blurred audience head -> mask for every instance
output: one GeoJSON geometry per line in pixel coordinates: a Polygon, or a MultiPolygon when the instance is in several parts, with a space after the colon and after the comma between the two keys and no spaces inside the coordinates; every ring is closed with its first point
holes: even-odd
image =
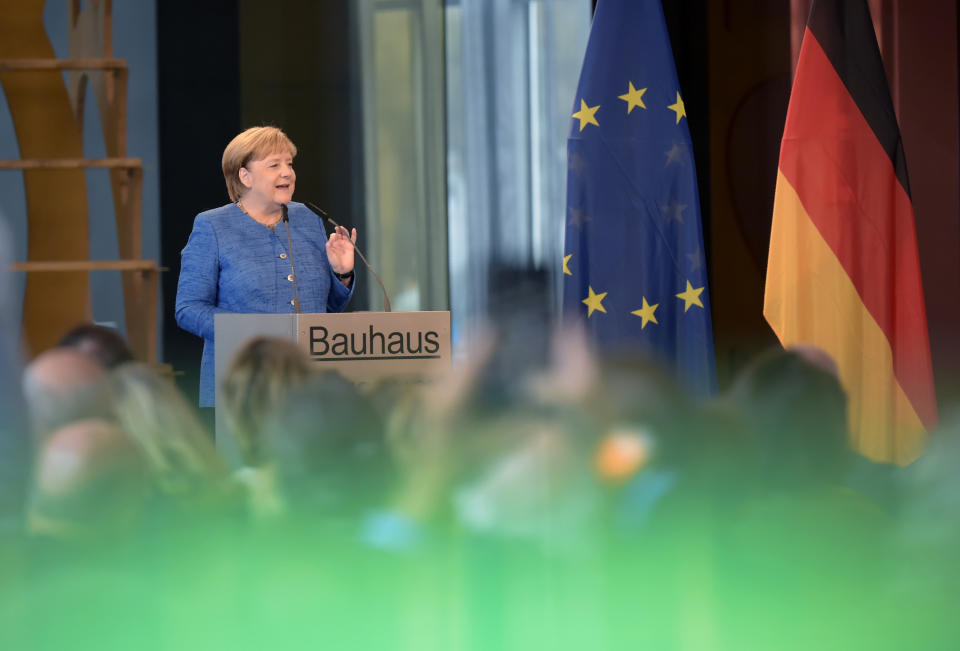
{"type": "Polygon", "coordinates": [[[829,356],[806,347],[801,351],[774,349],[755,360],[736,381],[728,396],[740,407],[753,445],[768,477],[783,481],[799,479],[835,478],[849,458],[846,394],[835,373],[830,370],[829,356]]]}
{"type": "Polygon", "coordinates": [[[628,467],[637,470],[650,464],[675,465],[689,462],[690,458],[701,445],[699,439],[702,432],[697,426],[694,407],[674,379],[657,364],[638,351],[625,351],[619,354],[606,354],[598,360],[598,379],[583,401],[586,411],[596,423],[601,439],[597,447],[596,468],[601,475],[616,482],[629,478],[628,467]]]}
{"type": "Polygon", "coordinates": [[[276,466],[278,482],[282,496],[291,511],[312,514],[318,520],[324,516],[358,515],[366,510],[382,506],[394,484],[395,473],[392,459],[386,443],[383,424],[377,412],[353,384],[335,372],[326,372],[314,376],[288,393],[282,407],[275,412],[265,427],[269,452],[276,466]]]}
{"type": "Polygon", "coordinates": [[[25,369],[23,377],[23,389],[34,434],[39,439],[43,439],[56,429],[75,421],[86,418],[108,418],[111,411],[106,386],[106,371],[90,356],[70,348],[52,348],[38,355],[25,369]]]}
{"type": "Polygon", "coordinates": [[[58,344],[59,347],[75,349],[90,356],[106,369],[111,369],[123,363],[135,360],[133,354],[124,338],[114,329],[89,323],[85,323],[75,327],[65,334],[58,344]]]}
{"type": "Polygon", "coordinates": [[[798,343],[789,347],[788,351],[793,352],[810,364],[839,379],[839,369],[835,360],[831,357],[827,351],[815,345],[807,343],[798,343]]]}
{"type": "Polygon", "coordinates": [[[37,458],[33,489],[29,507],[28,527],[32,534],[75,540],[106,537],[131,531],[135,526],[148,494],[148,481],[142,454],[124,432],[114,424],[101,420],[81,420],[54,431],[43,445],[37,458]]]}
{"type": "Polygon", "coordinates": [[[470,334],[480,339],[491,338],[494,345],[488,346],[481,341],[476,342],[483,350],[482,363],[473,365],[475,389],[471,398],[472,407],[481,411],[504,408],[524,402],[528,395],[531,376],[544,371],[549,363],[551,325],[549,316],[550,308],[548,297],[549,275],[545,270],[501,263],[491,266],[487,279],[490,289],[487,322],[470,334]]]}
{"type": "Polygon", "coordinates": [[[223,382],[222,399],[229,429],[236,438],[241,457],[245,466],[258,467],[266,462],[261,432],[266,418],[283,400],[289,391],[303,382],[312,372],[311,364],[299,347],[287,340],[259,337],[248,341],[233,357],[223,382]]]}
{"type": "Polygon", "coordinates": [[[194,411],[172,381],[142,363],[132,362],[116,368],[111,375],[116,421],[141,450],[154,481],[160,492],[188,506],[207,506],[223,497],[228,478],[227,468],[215,449],[212,436],[205,428],[194,411]]]}

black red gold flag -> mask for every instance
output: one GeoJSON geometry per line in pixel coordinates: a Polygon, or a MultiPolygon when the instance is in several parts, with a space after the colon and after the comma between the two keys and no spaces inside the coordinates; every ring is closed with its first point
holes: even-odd
{"type": "Polygon", "coordinates": [[[803,38],[781,146],[763,313],[784,346],[811,342],[833,355],[849,398],[848,414],[852,447],[873,460],[908,463],[920,453],[927,431],[938,423],[927,324],[911,196],[902,142],[866,0],[815,0],[803,38]]]}

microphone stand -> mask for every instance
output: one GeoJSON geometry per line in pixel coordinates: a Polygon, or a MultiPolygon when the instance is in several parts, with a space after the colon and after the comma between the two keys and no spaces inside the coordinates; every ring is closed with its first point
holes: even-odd
{"type": "MultiPolygon", "coordinates": [[[[351,243],[356,253],[367,268],[376,280],[382,290],[385,308],[385,312],[391,312],[391,305],[385,287],[380,278],[373,269],[354,242],[348,239],[351,243]]],[[[331,218],[325,211],[309,201],[303,203],[322,220],[325,219],[335,228],[341,226],[331,218]]]]}

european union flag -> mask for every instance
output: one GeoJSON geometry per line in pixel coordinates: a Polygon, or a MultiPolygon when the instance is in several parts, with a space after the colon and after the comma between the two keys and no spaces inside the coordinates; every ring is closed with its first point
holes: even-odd
{"type": "Polygon", "coordinates": [[[563,265],[565,311],[584,315],[588,329],[601,349],[641,348],[672,367],[686,387],[697,396],[713,394],[716,384],[710,308],[694,159],[684,107],[660,0],[600,0],[597,4],[578,87],[568,145],[567,219],[563,265]]]}

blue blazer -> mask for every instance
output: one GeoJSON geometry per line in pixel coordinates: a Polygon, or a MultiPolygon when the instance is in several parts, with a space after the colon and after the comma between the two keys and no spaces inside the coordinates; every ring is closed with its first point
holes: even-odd
{"type": "MultiPolygon", "coordinates": [[[[234,203],[198,214],[192,232],[182,252],[175,311],[178,326],[204,339],[201,369],[199,406],[214,406],[214,315],[218,313],[293,313],[293,287],[286,229],[281,222],[272,230],[249,217],[234,203]]],[[[347,289],[336,277],[326,255],[326,233],[319,219],[302,204],[293,202],[287,204],[297,277],[297,291],[303,313],[341,312],[352,297],[355,279],[347,289]]]]}

